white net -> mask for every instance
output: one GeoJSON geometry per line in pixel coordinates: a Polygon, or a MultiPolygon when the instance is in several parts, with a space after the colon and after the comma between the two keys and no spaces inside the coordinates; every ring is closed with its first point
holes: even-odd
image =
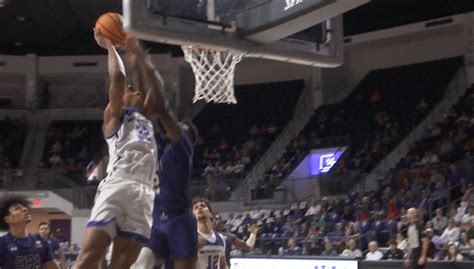
{"type": "Polygon", "coordinates": [[[196,102],[201,99],[207,102],[235,104],[237,102],[234,93],[234,73],[236,64],[241,61],[243,55],[233,52],[227,50],[223,51],[196,48],[191,46],[182,46],[186,60],[192,67],[195,77],[195,95],[192,102],[196,102]]]}

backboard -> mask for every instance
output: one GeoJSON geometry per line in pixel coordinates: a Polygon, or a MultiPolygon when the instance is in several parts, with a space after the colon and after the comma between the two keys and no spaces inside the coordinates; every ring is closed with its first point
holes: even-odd
{"type": "Polygon", "coordinates": [[[127,31],[143,39],[156,42],[178,45],[185,45],[222,50],[228,50],[240,53],[247,57],[253,57],[321,67],[336,67],[342,64],[342,13],[368,2],[367,0],[212,0],[124,0],[124,26],[127,31]]]}

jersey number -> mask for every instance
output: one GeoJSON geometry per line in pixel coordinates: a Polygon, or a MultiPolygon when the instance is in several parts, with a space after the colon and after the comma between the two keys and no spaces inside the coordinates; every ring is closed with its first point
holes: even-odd
{"type": "Polygon", "coordinates": [[[151,140],[152,135],[150,131],[145,124],[138,123],[135,127],[137,129],[139,138],[140,140],[150,142],[151,140]]]}
{"type": "Polygon", "coordinates": [[[219,256],[209,256],[208,259],[208,264],[207,269],[218,269],[220,268],[219,263],[219,256]]]}

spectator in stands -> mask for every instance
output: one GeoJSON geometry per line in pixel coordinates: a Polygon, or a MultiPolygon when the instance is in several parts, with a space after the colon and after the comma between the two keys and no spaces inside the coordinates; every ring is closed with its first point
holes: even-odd
{"type": "Polygon", "coordinates": [[[442,208],[437,208],[436,211],[436,216],[432,219],[433,227],[434,230],[436,235],[441,235],[446,227],[448,223],[448,221],[447,217],[445,217],[443,213],[444,213],[442,208]]]}
{"type": "Polygon", "coordinates": [[[338,223],[336,224],[336,228],[335,230],[330,232],[327,234],[328,238],[332,241],[337,245],[341,242],[342,242],[345,236],[344,225],[343,223],[338,223]]]}
{"type": "Polygon", "coordinates": [[[465,257],[466,257],[472,260],[472,259],[474,256],[474,239],[470,239],[467,232],[465,231],[461,232],[458,248],[459,252],[465,257]]]}
{"type": "Polygon", "coordinates": [[[435,164],[439,162],[439,159],[437,155],[431,151],[427,150],[429,151],[426,151],[424,156],[421,160],[419,164],[422,165],[435,164]]]}
{"type": "Polygon", "coordinates": [[[446,243],[454,243],[458,241],[459,239],[460,234],[460,230],[459,227],[457,227],[454,219],[452,218],[451,217],[448,221],[448,224],[443,233],[441,236],[441,239],[446,243]]]}
{"type": "Polygon", "coordinates": [[[387,215],[385,219],[387,220],[391,220],[397,218],[399,215],[400,217],[400,211],[398,203],[398,199],[397,196],[393,196],[389,201],[388,204],[387,215]]]}
{"type": "Polygon", "coordinates": [[[399,249],[403,251],[403,252],[407,252],[408,248],[408,241],[403,233],[398,233],[396,237],[397,247],[397,249],[399,249]]]}
{"type": "Polygon", "coordinates": [[[423,234],[428,240],[428,248],[427,252],[426,261],[440,260],[440,256],[438,252],[438,249],[435,244],[433,239],[434,235],[434,230],[430,228],[427,228],[423,233],[423,234]]]}
{"type": "Polygon", "coordinates": [[[404,252],[401,250],[397,248],[397,242],[394,240],[390,240],[388,244],[389,246],[389,248],[385,253],[382,258],[382,260],[402,260],[404,257],[404,252]]]}
{"type": "Polygon", "coordinates": [[[54,153],[53,153],[51,157],[49,159],[49,164],[54,167],[58,167],[62,162],[62,159],[60,155],[56,152],[54,153]]]}
{"type": "Polygon", "coordinates": [[[311,227],[309,231],[310,231],[306,238],[304,240],[304,248],[306,251],[305,255],[317,255],[320,251],[320,233],[319,229],[315,227],[311,227]]]}
{"type": "Polygon", "coordinates": [[[375,219],[384,219],[385,215],[385,213],[382,207],[380,202],[376,202],[373,207],[373,211],[371,212],[371,216],[375,219]]]}
{"type": "Polygon", "coordinates": [[[463,228],[465,228],[474,221],[474,205],[470,205],[469,208],[468,212],[465,214],[463,216],[461,220],[461,224],[463,228]]]}
{"type": "Polygon", "coordinates": [[[306,211],[305,216],[306,217],[314,216],[314,215],[318,214],[321,210],[321,205],[318,204],[316,200],[313,200],[311,203],[311,204],[310,208],[306,211]]]}
{"type": "Polygon", "coordinates": [[[356,258],[360,258],[362,257],[362,253],[360,249],[357,249],[357,244],[355,240],[353,238],[346,243],[346,247],[344,251],[340,254],[340,256],[345,257],[356,258]]]}
{"type": "Polygon", "coordinates": [[[313,217],[312,221],[311,222],[311,226],[317,228],[321,231],[325,231],[327,223],[326,223],[325,219],[321,217],[321,213],[316,213],[313,217]]]}
{"type": "Polygon", "coordinates": [[[298,256],[302,254],[302,251],[300,247],[296,245],[296,240],[292,238],[289,238],[287,244],[287,248],[283,251],[283,255],[288,256],[298,256]]]}
{"type": "Polygon", "coordinates": [[[369,252],[366,255],[366,260],[371,261],[378,261],[382,259],[383,255],[378,249],[378,243],[375,241],[370,241],[368,245],[369,252]]]}
{"type": "Polygon", "coordinates": [[[447,256],[445,259],[447,261],[457,262],[458,261],[463,261],[464,259],[463,255],[460,253],[459,253],[458,249],[454,243],[450,243],[448,247],[447,256]]]}
{"type": "Polygon", "coordinates": [[[447,204],[448,192],[443,182],[442,181],[438,181],[436,184],[436,188],[434,192],[431,194],[431,198],[433,206],[437,207],[435,208],[443,207],[447,204]]]}
{"type": "Polygon", "coordinates": [[[324,244],[325,250],[319,255],[324,256],[338,256],[338,254],[336,250],[334,248],[333,242],[331,240],[327,239],[325,239],[324,244]]]}

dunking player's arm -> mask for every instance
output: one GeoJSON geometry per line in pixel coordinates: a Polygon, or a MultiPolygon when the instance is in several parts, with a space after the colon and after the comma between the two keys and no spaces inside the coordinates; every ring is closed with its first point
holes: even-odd
{"type": "Polygon", "coordinates": [[[94,29],[94,35],[99,46],[108,50],[108,74],[110,79],[109,94],[109,101],[104,113],[104,135],[108,137],[114,134],[120,124],[120,118],[122,113],[124,92],[126,87],[125,82],[125,68],[116,50],[111,41],[110,41],[99,34],[94,29]]]}
{"type": "Polygon", "coordinates": [[[139,75],[144,76],[142,77],[137,76],[135,80],[139,83],[144,83],[147,87],[149,89],[145,100],[144,106],[145,114],[150,115],[150,119],[156,120],[157,118],[161,123],[165,131],[169,138],[175,142],[179,142],[181,140],[182,132],[180,127],[168,108],[166,100],[163,94],[164,88],[164,83],[161,76],[154,66],[149,55],[148,55],[138,46],[137,46],[132,57],[129,57],[131,64],[136,66],[139,71],[139,75]]]}

